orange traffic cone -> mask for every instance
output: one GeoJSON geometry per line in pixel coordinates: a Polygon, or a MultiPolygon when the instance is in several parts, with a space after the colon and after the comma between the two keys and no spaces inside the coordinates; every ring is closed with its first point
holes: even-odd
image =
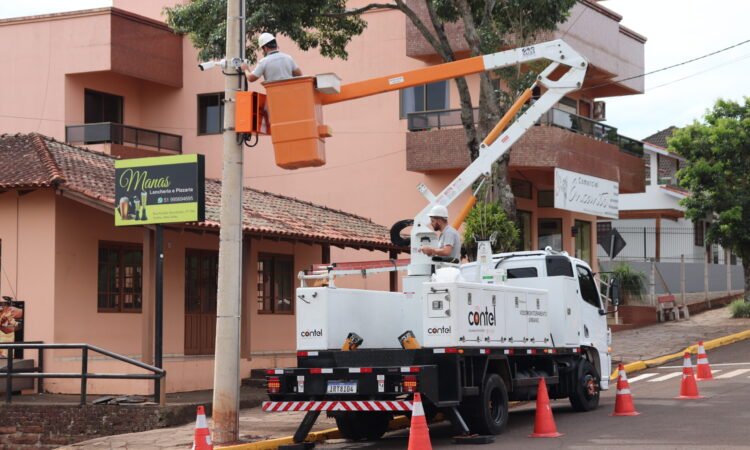
{"type": "Polygon", "coordinates": [[[429,430],[427,425],[420,394],[415,392],[413,400],[412,414],[410,428],[410,434],[408,444],[408,450],[432,450],[429,434],[429,430]]]}
{"type": "Polygon", "coordinates": [[[696,379],[700,381],[714,380],[711,370],[709,363],[702,341],[699,341],[698,344],[697,366],[696,373],[696,379]]]}
{"type": "Polygon", "coordinates": [[[198,406],[197,411],[197,415],[196,426],[194,434],[194,441],[192,449],[195,450],[213,450],[213,446],[211,438],[210,430],[209,430],[203,406],[198,406]]]}
{"type": "Polygon", "coordinates": [[[528,437],[557,437],[565,435],[557,432],[552,413],[546,385],[544,378],[540,378],[538,388],[534,432],[528,437]]]}
{"type": "Polygon", "coordinates": [[[619,374],[617,385],[616,399],[615,406],[615,410],[612,416],[631,416],[641,414],[635,410],[626,374],[623,363],[620,363],[618,368],[619,374]]]}
{"type": "Polygon", "coordinates": [[[680,392],[680,396],[674,398],[683,399],[699,399],[705,397],[700,396],[695,378],[693,372],[691,361],[691,356],[689,352],[685,352],[684,356],[684,360],[682,382],[680,392]]]}

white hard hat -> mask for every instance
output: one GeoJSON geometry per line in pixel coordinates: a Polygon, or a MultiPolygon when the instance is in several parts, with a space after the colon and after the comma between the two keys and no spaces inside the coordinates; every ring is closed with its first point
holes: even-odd
{"type": "Polygon", "coordinates": [[[442,205],[435,205],[431,210],[429,214],[430,217],[438,217],[447,219],[448,217],[448,211],[446,207],[442,205]]]}
{"type": "Polygon", "coordinates": [[[260,35],[258,39],[258,43],[259,47],[263,47],[270,42],[276,39],[274,35],[270,33],[265,32],[260,35]]]}

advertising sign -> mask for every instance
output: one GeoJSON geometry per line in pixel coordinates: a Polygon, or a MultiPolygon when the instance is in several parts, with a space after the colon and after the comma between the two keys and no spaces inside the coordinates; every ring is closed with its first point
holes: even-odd
{"type": "Polygon", "coordinates": [[[123,226],[183,222],[200,222],[205,220],[205,192],[204,159],[203,155],[193,154],[119,160],[115,161],[115,226],[123,226]]]}
{"type": "Polygon", "coordinates": [[[558,168],[555,169],[554,208],[562,209],[616,219],[619,215],[619,183],[558,168]]]}
{"type": "MultiPolygon", "coordinates": [[[[24,302],[15,302],[9,297],[4,297],[0,302],[0,343],[10,343],[23,341],[24,306],[24,302]]],[[[0,350],[0,358],[8,358],[8,350],[0,350]]]]}

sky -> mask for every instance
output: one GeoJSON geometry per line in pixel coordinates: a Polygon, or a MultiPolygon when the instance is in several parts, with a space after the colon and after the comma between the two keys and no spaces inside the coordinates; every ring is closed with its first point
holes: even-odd
{"type": "MultiPolygon", "coordinates": [[[[639,140],[672,125],[681,127],[700,119],[718,98],[739,101],[750,94],[750,84],[746,81],[750,72],[750,42],[707,58],[645,77],[645,94],[602,99],[607,102],[607,124],[616,127],[620,134],[639,140]]],[[[648,38],[645,47],[645,73],[683,62],[736,44],[750,39],[750,26],[746,23],[750,13],[750,0],[604,0],[601,4],[623,16],[621,24],[648,38]]],[[[112,6],[112,0],[0,0],[0,18],[14,17],[108,6],[112,6]]]]}

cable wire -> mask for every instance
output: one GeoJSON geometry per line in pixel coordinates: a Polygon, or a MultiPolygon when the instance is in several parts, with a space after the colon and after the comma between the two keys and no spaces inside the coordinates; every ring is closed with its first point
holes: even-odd
{"type": "Polygon", "coordinates": [[[625,78],[581,89],[583,91],[606,86],[631,80],[643,77],[687,64],[718,54],[745,44],[750,42],[750,39],[749,39],[730,46],[695,58],[648,72],[630,77],[625,78]]]}

